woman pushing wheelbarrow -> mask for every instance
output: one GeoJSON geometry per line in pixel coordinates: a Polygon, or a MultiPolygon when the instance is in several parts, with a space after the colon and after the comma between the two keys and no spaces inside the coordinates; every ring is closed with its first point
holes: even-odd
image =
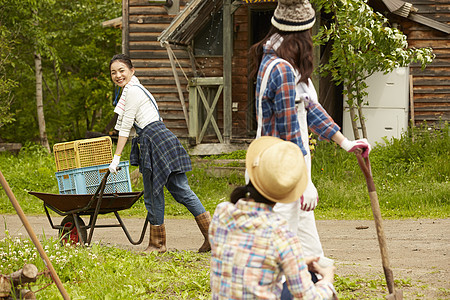
{"type": "Polygon", "coordinates": [[[134,75],[135,70],[129,57],[123,54],[117,54],[110,60],[110,72],[113,83],[122,88],[122,93],[114,111],[118,116],[115,128],[119,133],[117,147],[112,161],[108,168],[112,173],[116,173],[122,152],[130,134],[132,127],[136,129],[137,137],[133,138],[130,159],[132,165],[138,166],[143,177],[144,193],[144,202],[148,212],[147,218],[150,223],[150,232],[149,245],[144,251],[149,252],[153,251],[166,252],[166,235],[164,221],[164,214],[165,202],[163,188],[166,187],[176,201],[184,205],[194,216],[204,238],[204,242],[199,249],[199,252],[206,252],[211,250],[208,238],[208,230],[211,219],[210,214],[204,207],[195,193],[191,190],[185,173],[192,169],[189,156],[175,135],[166,128],[159,113],[157,104],[153,96],[145,87],[141,85],[138,78],[134,75]]]}

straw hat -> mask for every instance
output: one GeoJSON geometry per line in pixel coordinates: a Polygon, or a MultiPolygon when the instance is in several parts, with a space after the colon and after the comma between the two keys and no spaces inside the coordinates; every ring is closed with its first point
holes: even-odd
{"type": "Polygon", "coordinates": [[[308,175],[303,155],[298,145],[275,137],[267,136],[263,136],[253,141],[248,148],[246,158],[246,167],[251,182],[258,192],[266,198],[272,201],[282,203],[290,203],[300,198],[306,188],[308,180],[308,175]]]}
{"type": "Polygon", "coordinates": [[[315,12],[308,0],[278,0],[278,5],[274,12],[274,15],[271,20],[273,26],[277,28],[282,31],[288,31],[290,32],[307,30],[313,26],[315,22],[315,12]]]}

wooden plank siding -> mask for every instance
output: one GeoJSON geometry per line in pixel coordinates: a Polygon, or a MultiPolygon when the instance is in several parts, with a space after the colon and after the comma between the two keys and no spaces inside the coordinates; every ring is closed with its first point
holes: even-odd
{"type": "MultiPolygon", "coordinates": [[[[161,115],[167,127],[181,139],[188,139],[188,128],[184,116],[169,58],[166,49],[161,46],[157,39],[161,32],[169,26],[175,16],[167,14],[162,3],[151,3],[146,0],[129,0],[129,53],[136,70],[136,74],[142,83],[155,97],[158,103],[161,115]]],[[[242,6],[234,13],[234,47],[232,67],[232,85],[233,103],[237,101],[237,110],[232,111],[232,139],[247,138],[247,65],[248,37],[248,13],[247,6],[242,6]]],[[[177,71],[183,91],[183,96],[188,110],[189,93],[187,87],[188,81],[185,76],[189,78],[194,76],[194,72],[188,52],[184,48],[171,45],[177,60],[177,71]]],[[[195,58],[197,74],[203,77],[223,77],[223,60],[221,56],[203,56],[195,58]]],[[[216,111],[217,122],[221,132],[223,132],[223,100],[221,95],[216,111]]],[[[204,142],[217,142],[215,134],[205,135],[204,142]]],[[[180,1],[181,10],[190,1],[180,1]]]]}
{"type": "MultiPolygon", "coordinates": [[[[175,16],[168,15],[162,3],[151,3],[147,0],[129,0],[129,31],[128,40],[129,52],[136,69],[136,74],[157,100],[166,126],[180,138],[188,138],[188,127],[184,118],[183,110],[167,52],[156,39],[169,25],[175,16]]],[[[410,47],[432,47],[436,58],[424,71],[416,64],[411,65],[410,72],[413,76],[413,111],[416,124],[424,122],[435,123],[441,120],[450,121],[450,35],[402,17],[391,15],[391,23],[396,22],[407,36],[410,47]]],[[[253,100],[248,77],[248,50],[251,42],[250,5],[242,5],[233,14],[233,30],[234,34],[232,66],[232,142],[241,139],[252,138],[251,127],[254,123],[254,113],[251,105],[253,100]]],[[[446,0],[409,0],[418,10],[418,14],[437,21],[450,24],[450,3],[446,0]]],[[[188,81],[185,76],[190,78],[195,75],[187,49],[171,45],[176,58],[178,78],[182,87],[186,108],[189,109],[188,81]]],[[[223,77],[223,56],[196,56],[195,61],[195,70],[199,77],[223,77]]],[[[336,105],[335,96],[340,91],[322,89],[329,84],[322,84],[319,92],[321,101],[332,114],[336,121],[340,121],[342,107],[336,105]]],[[[221,96],[215,114],[220,131],[223,132],[223,100],[221,96]]],[[[216,134],[210,132],[204,139],[204,143],[217,142],[216,134]]],[[[189,1],[180,1],[180,9],[184,8],[189,1]]]]}
{"type": "MultiPolygon", "coordinates": [[[[248,37],[248,6],[241,6],[235,11],[233,19],[234,25],[234,39],[233,48],[232,71],[232,102],[235,106],[232,112],[232,142],[237,140],[249,138],[249,134],[247,129],[248,119],[248,104],[251,99],[248,99],[248,71],[247,67],[248,61],[248,50],[249,46],[248,37]]],[[[200,75],[206,77],[223,77],[223,58],[220,56],[203,56],[201,57],[196,57],[197,70],[200,75]]],[[[217,122],[220,129],[223,133],[223,98],[221,97],[217,106],[217,122]]],[[[210,138],[215,139],[213,134],[210,138]]],[[[209,140],[211,143],[215,140],[209,140]]]]}
{"type": "MultiPolygon", "coordinates": [[[[416,125],[420,124],[426,121],[429,124],[435,124],[441,120],[450,121],[450,35],[409,20],[398,18],[402,31],[407,35],[409,46],[417,48],[424,47],[433,47],[433,52],[436,56],[433,62],[427,66],[423,71],[417,63],[410,66],[410,73],[413,77],[414,120],[416,125]]],[[[418,9],[417,13],[440,22],[450,24],[450,2],[446,0],[437,0],[433,1],[421,0],[408,0],[418,9]]]]}
{"type": "MultiPolygon", "coordinates": [[[[128,20],[129,24],[129,53],[136,70],[136,74],[142,83],[153,95],[157,101],[161,115],[167,127],[181,139],[188,137],[187,127],[177,89],[167,50],[161,46],[157,39],[161,32],[171,23],[174,16],[168,14],[163,5],[165,3],[151,3],[147,0],[129,0],[129,16],[128,20]]],[[[180,81],[183,88],[187,86],[187,81],[183,73],[183,71],[190,77],[193,73],[188,53],[184,49],[173,47],[173,50],[182,69],[177,65],[177,70],[180,81]]],[[[188,90],[184,88],[183,95],[187,101],[188,98],[188,90]]],[[[186,0],[180,2],[181,9],[186,4],[186,0]]]]}

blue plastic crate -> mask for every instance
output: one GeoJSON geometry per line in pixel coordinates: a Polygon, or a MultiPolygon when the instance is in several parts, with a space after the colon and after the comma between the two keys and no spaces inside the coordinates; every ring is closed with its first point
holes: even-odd
{"type": "MultiPolygon", "coordinates": [[[[109,164],[93,166],[61,171],[55,173],[58,183],[60,194],[94,194],[96,191],[109,167],[109,164]]],[[[112,193],[121,193],[132,192],[129,171],[129,161],[123,161],[118,164],[121,169],[117,174],[111,173],[108,177],[104,192],[105,194],[112,193]]]]}

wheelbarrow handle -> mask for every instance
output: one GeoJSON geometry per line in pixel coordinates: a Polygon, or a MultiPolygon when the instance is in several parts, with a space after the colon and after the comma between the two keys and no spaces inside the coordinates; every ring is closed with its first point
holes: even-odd
{"type": "MultiPolygon", "coordinates": [[[[92,224],[95,224],[99,213],[103,197],[104,192],[106,185],[107,179],[110,174],[110,172],[109,168],[108,168],[99,186],[89,202],[89,206],[94,200],[98,200],[97,201],[94,213],[92,216],[92,224]]],[[[87,241],[84,241],[89,245],[92,239],[92,238],[95,225],[90,228],[89,234],[87,238],[87,241]]],[[[122,168],[117,168],[118,172],[122,168]]]]}
{"type": "MultiPolygon", "coordinates": [[[[108,168],[104,176],[103,177],[101,182],[99,186],[94,194],[96,196],[100,194],[101,195],[102,195],[106,185],[107,179],[111,172],[108,168]]],[[[117,171],[119,171],[123,168],[119,167],[118,166],[117,171]]]]}

